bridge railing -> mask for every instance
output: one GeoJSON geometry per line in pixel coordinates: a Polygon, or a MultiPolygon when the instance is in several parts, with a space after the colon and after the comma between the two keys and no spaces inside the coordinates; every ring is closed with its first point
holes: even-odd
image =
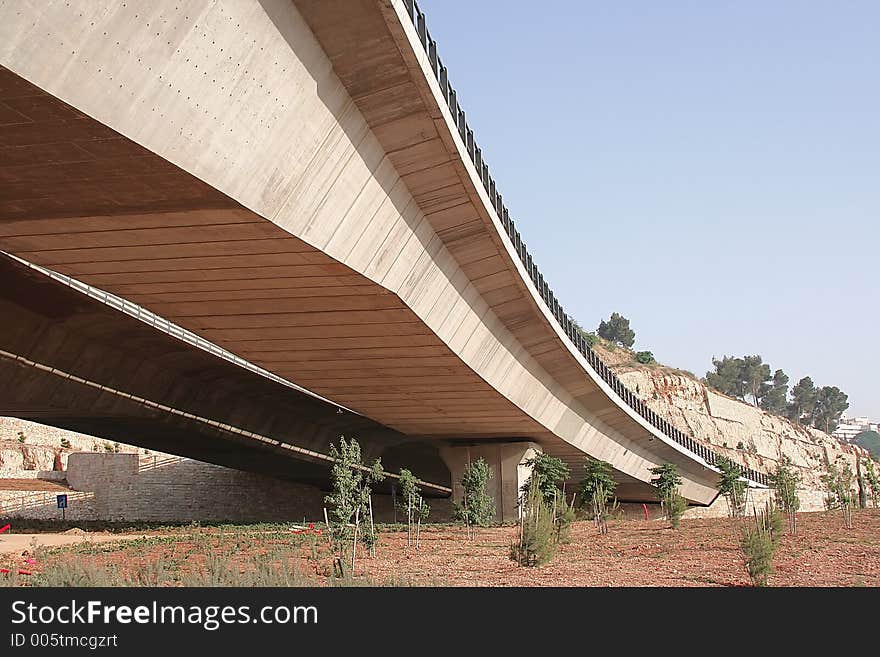
{"type": "MultiPolygon", "coordinates": [[[[574,321],[566,313],[534,261],[503,200],[480,148],[475,141],[473,131],[468,125],[465,112],[460,105],[457,92],[449,81],[448,71],[439,56],[436,42],[431,36],[427,26],[425,16],[415,0],[404,0],[405,7],[428,59],[433,74],[439,84],[442,95],[452,116],[454,123],[493,207],[519,259],[536,288],[541,298],[563,331],[597,374],[601,377],[623,402],[633,409],[651,425],[689,451],[699,456],[711,465],[715,465],[718,457],[716,453],[691,436],[680,430],[647,406],[644,401],[627,388],[613,372],[606,366],[592,349],[574,321]]],[[[765,486],[769,483],[767,476],[750,468],[743,468],[743,477],[765,486]]]]}

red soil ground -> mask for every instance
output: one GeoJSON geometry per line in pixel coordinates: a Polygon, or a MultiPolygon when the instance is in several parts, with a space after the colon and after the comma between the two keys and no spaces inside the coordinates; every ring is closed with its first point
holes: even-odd
{"type": "MultiPolygon", "coordinates": [[[[406,548],[406,531],[382,531],[375,557],[358,558],[355,578],[377,584],[460,586],[750,586],[736,526],[727,519],[684,520],[677,531],[661,521],[626,520],[610,522],[610,534],[601,537],[591,522],[575,522],[569,544],[563,545],[551,563],[537,568],[520,567],[508,558],[509,547],[517,534],[517,527],[502,527],[479,530],[474,540],[468,540],[463,527],[433,526],[421,531],[421,549],[406,548]]],[[[203,568],[206,554],[223,555],[243,571],[252,568],[252,558],[270,548],[279,549],[316,585],[325,584],[330,565],[325,536],[313,537],[320,557],[310,561],[310,541],[287,531],[238,530],[203,528],[195,537],[190,529],[182,528],[161,533],[166,537],[160,544],[132,542],[86,550],[70,547],[34,567],[35,572],[61,559],[87,560],[96,565],[121,567],[153,561],[160,557],[186,570],[203,568]]],[[[799,513],[799,535],[784,535],[775,557],[770,586],[880,586],[880,510],[855,511],[853,530],[847,530],[839,513],[799,513]]]]}

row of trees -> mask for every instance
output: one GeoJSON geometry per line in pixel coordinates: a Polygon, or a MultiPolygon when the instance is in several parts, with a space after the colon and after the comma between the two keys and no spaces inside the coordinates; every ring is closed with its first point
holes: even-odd
{"type": "MultiPolygon", "coordinates": [[[[525,463],[533,469],[530,478],[521,488],[521,519],[519,539],[511,545],[511,558],[521,565],[532,566],[545,563],[553,557],[559,544],[567,541],[570,524],[574,520],[576,507],[582,509],[591,516],[601,534],[608,534],[608,519],[620,509],[615,496],[616,482],[612,475],[611,463],[586,457],[584,464],[584,476],[570,503],[566,498],[564,483],[570,473],[568,466],[558,458],[545,454],[539,454],[525,463]]],[[[656,476],[650,482],[657,488],[662,507],[673,528],[677,528],[688,503],[680,493],[681,478],[675,465],[667,463],[651,469],[656,476]]]]}
{"type": "MultiPolygon", "coordinates": [[[[330,509],[329,515],[325,508],[325,516],[331,548],[334,558],[334,573],[338,578],[354,572],[359,544],[370,553],[374,554],[378,537],[373,519],[372,487],[386,478],[380,458],[369,465],[364,464],[359,443],[354,439],[348,441],[342,436],[338,446],[330,444],[330,455],[334,461],[331,471],[332,492],[324,498],[330,509]]],[[[408,546],[419,545],[421,521],[429,516],[430,507],[423,497],[416,478],[408,469],[401,469],[398,477],[399,491],[396,501],[397,510],[406,515],[408,528],[408,546]]]]}
{"type": "MultiPolygon", "coordinates": [[[[739,520],[740,544],[746,556],[746,565],[754,585],[765,586],[772,571],[772,561],[779,544],[786,517],[790,535],[798,535],[796,513],[801,506],[797,490],[801,478],[789,458],[784,457],[769,478],[774,494],[773,501],[762,510],[753,508],[753,521],[745,516],[747,487],[740,466],[725,458],[719,458],[716,464],[720,471],[719,492],[727,499],[730,517],[739,520]]],[[[857,457],[855,473],[848,462],[826,464],[826,473],[820,477],[826,490],[825,505],[828,510],[840,510],[847,530],[853,527],[853,508],[866,508],[869,495],[874,508],[880,506],[880,480],[872,458],[865,459],[863,469],[861,457],[857,457]]]]}
{"type": "MultiPolygon", "coordinates": [[[[520,529],[518,539],[511,545],[510,556],[521,565],[536,566],[552,560],[559,545],[567,542],[576,508],[584,509],[593,519],[601,534],[608,533],[607,521],[619,508],[615,495],[616,483],[609,463],[587,457],[584,463],[584,478],[569,502],[564,488],[571,471],[561,459],[545,454],[539,454],[524,463],[532,468],[532,474],[520,491],[520,529]]],[[[363,464],[359,443],[342,437],[338,448],[331,444],[333,490],[325,499],[332,511],[325,516],[334,560],[334,573],[340,577],[353,573],[359,545],[374,555],[377,535],[373,517],[371,487],[386,477],[379,458],[370,465],[363,464]]],[[[720,471],[719,492],[727,499],[730,517],[739,520],[740,541],[750,576],[757,585],[767,584],[786,515],[790,534],[797,534],[796,514],[800,504],[797,491],[800,478],[789,459],[784,458],[770,476],[770,483],[775,493],[773,504],[754,512],[754,523],[744,521],[747,504],[747,487],[741,466],[723,457],[716,462],[720,471]]],[[[858,459],[856,472],[847,464],[828,464],[823,480],[827,491],[826,508],[842,510],[846,528],[852,528],[852,510],[857,504],[864,509],[869,495],[875,508],[880,504],[880,479],[871,459],[858,459]]],[[[495,521],[495,504],[487,488],[493,473],[484,459],[476,459],[465,468],[461,478],[462,494],[454,503],[454,518],[466,526],[469,537],[473,537],[475,527],[488,527],[495,521]]],[[[400,494],[396,501],[397,509],[407,515],[408,546],[419,546],[420,527],[430,510],[419,488],[419,482],[409,470],[401,469],[398,479],[400,494]]],[[[656,488],[665,514],[675,530],[688,504],[680,492],[682,481],[675,465],[667,463],[651,469],[655,477],[650,481],[656,488]]]]}
{"type": "MultiPolygon", "coordinates": [[[[769,364],[765,363],[760,355],[748,355],[740,357],[727,356],[712,359],[714,370],[707,373],[703,380],[708,385],[726,394],[803,425],[809,426],[831,433],[836,430],[843,412],[849,407],[847,395],[836,386],[816,386],[809,376],[804,377],[789,389],[789,376],[781,369],[772,370],[769,364]]],[[[607,321],[602,319],[596,332],[587,332],[575,321],[575,325],[592,347],[600,337],[615,345],[630,348],[635,344],[635,331],[631,328],[629,319],[614,311],[607,321]]],[[[653,354],[649,350],[636,353],[636,361],[645,364],[655,362],[653,354]]]]}
{"type": "Polygon", "coordinates": [[[704,382],[722,393],[752,404],[769,412],[786,417],[795,422],[831,433],[836,430],[843,412],[849,407],[847,395],[835,386],[817,387],[809,376],[804,377],[789,390],[789,378],[782,369],[777,369],[771,373],[771,368],[758,354],[740,357],[726,356],[712,360],[714,371],[707,372],[704,382]]]}
{"type": "MultiPolygon", "coordinates": [[[[586,331],[577,321],[573,322],[576,328],[585,339],[590,347],[594,346],[600,337],[613,345],[624,347],[630,350],[635,342],[635,333],[630,324],[630,320],[614,311],[608,321],[602,320],[595,332],[586,331]]],[[[636,361],[643,364],[656,363],[653,353],[649,351],[637,351],[635,355],[636,361]]]]}

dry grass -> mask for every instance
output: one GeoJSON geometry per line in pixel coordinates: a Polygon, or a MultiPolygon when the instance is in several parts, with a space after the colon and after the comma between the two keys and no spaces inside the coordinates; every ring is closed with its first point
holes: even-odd
{"type": "MultiPolygon", "coordinates": [[[[38,552],[33,577],[0,576],[0,585],[103,586],[438,586],[750,586],[738,529],[727,519],[683,520],[679,530],[671,530],[665,521],[611,520],[609,534],[602,536],[591,521],[574,523],[569,543],[562,545],[551,563],[537,568],[521,568],[509,559],[509,547],[517,532],[517,527],[497,527],[479,530],[474,540],[467,540],[464,528],[432,525],[422,530],[422,550],[406,549],[406,532],[394,527],[383,529],[375,558],[359,559],[355,576],[334,580],[325,536],[295,535],[277,526],[234,528],[178,528],[158,536],[118,543],[89,544],[38,552]]],[[[854,529],[846,530],[840,513],[800,513],[798,537],[783,536],[773,562],[770,586],[880,586],[880,510],[863,510],[854,513],[854,529]]],[[[3,566],[22,567],[18,558],[3,566]]]]}

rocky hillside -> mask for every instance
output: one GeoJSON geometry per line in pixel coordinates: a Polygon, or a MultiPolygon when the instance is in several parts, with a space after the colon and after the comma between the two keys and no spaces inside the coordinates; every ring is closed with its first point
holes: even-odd
{"type": "Polygon", "coordinates": [[[59,471],[67,469],[67,456],[72,452],[81,451],[110,451],[143,453],[146,451],[135,447],[111,442],[89,436],[13,418],[0,417],[0,478],[37,478],[39,471],[59,471]]]}
{"type": "Polygon", "coordinates": [[[797,425],[788,420],[719,393],[705,386],[691,373],[655,364],[643,365],[636,363],[632,353],[622,349],[610,349],[600,343],[595,349],[628,387],[642,397],[647,404],[678,427],[708,444],[717,452],[758,471],[773,472],[779,460],[786,455],[800,471],[804,490],[822,490],[821,478],[827,464],[849,462],[855,473],[857,456],[868,459],[868,453],[859,447],[844,444],[829,435],[814,429],[797,425]]]}

